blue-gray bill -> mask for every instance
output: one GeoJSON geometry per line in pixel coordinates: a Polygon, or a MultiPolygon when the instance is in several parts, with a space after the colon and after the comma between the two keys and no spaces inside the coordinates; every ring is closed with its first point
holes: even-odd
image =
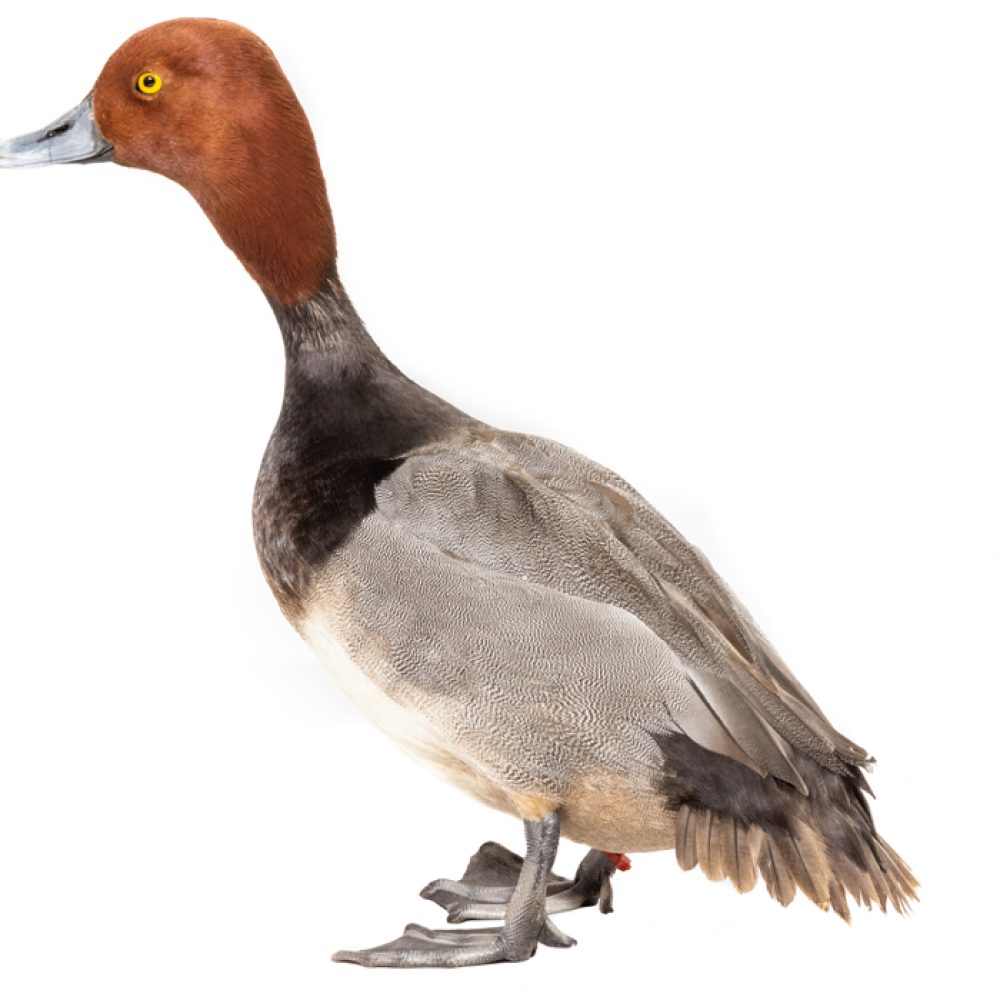
{"type": "Polygon", "coordinates": [[[24,169],[64,163],[89,163],[110,161],[114,147],[102,137],[93,116],[92,92],[76,107],[40,130],[14,138],[0,141],[0,169],[24,169]]]}

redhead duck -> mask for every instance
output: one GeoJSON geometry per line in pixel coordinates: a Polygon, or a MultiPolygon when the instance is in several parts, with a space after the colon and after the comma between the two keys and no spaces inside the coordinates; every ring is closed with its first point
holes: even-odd
{"type": "Polygon", "coordinates": [[[627,853],[675,849],[679,864],[748,891],[760,878],[783,906],[799,892],[849,920],[848,900],[905,910],[918,885],[904,862],[876,832],[865,796],[868,753],[836,731],[705,559],[631,487],[612,472],[551,441],[498,431],[422,389],[393,367],[368,334],[337,277],[335,233],[319,159],[307,119],[269,48],[247,30],[218,20],[182,19],[154,26],[129,39],[111,58],[81,105],[37,133],[0,143],[0,167],[110,161],[161,173],[186,187],[268,298],[285,342],[286,368],[284,403],[262,464],[254,499],[254,531],[262,568],[283,612],[348,694],[407,752],[476,798],[523,820],[527,850],[523,858],[493,843],[481,846],[461,879],[433,881],[422,894],[447,909],[450,922],[502,919],[500,929],[434,931],[410,925],[396,942],[361,951],[337,952],[336,960],[383,966],[458,966],[527,959],[540,943],[561,948],[573,943],[549,918],[559,912],[593,905],[610,912],[612,874],[628,867],[627,853]],[[573,879],[552,874],[561,835],[591,847],[573,879]]]}

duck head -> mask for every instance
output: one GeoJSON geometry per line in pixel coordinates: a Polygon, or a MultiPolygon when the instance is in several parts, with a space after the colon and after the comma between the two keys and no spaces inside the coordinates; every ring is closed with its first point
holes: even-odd
{"type": "Polygon", "coordinates": [[[336,244],[333,223],[317,149],[307,117],[272,52],[255,34],[237,25],[212,19],[183,18],[154,25],[129,38],[109,59],[92,90],[78,106],[39,131],[0,142],[0,168],[23,168],[65,163],[110,162],[159,173],[182,185],[194,196],[226,244],[270,297],[287,306],[314,295],[335,272],[336,244]]]}

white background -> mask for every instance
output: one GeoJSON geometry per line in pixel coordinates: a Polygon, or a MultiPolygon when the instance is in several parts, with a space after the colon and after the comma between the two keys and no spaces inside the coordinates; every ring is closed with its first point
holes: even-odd
{"type": "MultiPolygon", "coordinates": [[[[0,990],[6,998],[143,997],[509,996],[511,990],[569,989],[570,995],[837,996],[985,995],[990,903],[996,892],[996,776],[991,762],[996,676],[998,234],[1000,230],[1000,17],[993,3],[296,3],[18,4],[0,16],[0,136],[38,129],[83,98],[113,48],[153,20],[197,12],[241,21],[264,37],[281,60],[315,126],[337,220],[344,280],[375,338],[405,372],[483,419],[557,438],[621,472],[712,558],[837,726],[877,756],[875,820],[925,884],[913,917],[859,913],[851,930],[800,898],[785,912],[760,887],[747,897],[677,867],[672,853],[642,856],[615,882],[617,913],[606,919],[590,909],[558,920],[581,944],[518,966],[402,974],[330,965],[330,952],[389,941],[412,919],[441,927],[444,914],[416,894],[430,878],[460,875],[470,852],[490,837],[522,850],[519,826],[438,783],[399,752],[348,703],[280,616],[257,569],[248,515],[256,468],[280,402],[283,354],[268,306],[185,192],[160,177],[109,166],[0,174],[0,499],[3,527],[0,737],[0,990]]],[[[570,875],[584,849],[566,843],[557,870],[570,875]]]]}

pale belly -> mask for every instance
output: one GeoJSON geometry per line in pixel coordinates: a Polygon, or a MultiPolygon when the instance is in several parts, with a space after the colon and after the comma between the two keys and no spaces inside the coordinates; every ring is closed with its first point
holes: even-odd
{"type": "Polygon", "coordinates": [[[353,660],[345,642],[334,633],[321,615],[314,615],[298,625],[301,634],[318,659],[348,697],[388,736],[403,750],[438,777],[450,783],[495,809],[517,815],[518,808],[501,789],[467,761],[447,747],[427,718],[418,711],[393,699],[369,677],[365,670],[353,660]]]}
{"type": "Polygon", "coordinates": [[[507,785],[476,760],[475,747],[455,747],[417,704],[419,697],[400,700],[392,697],[371,678],[378,675],[378,665],[372,662],[373,650],[350,652],[350,643],[330,624],[328,615],[316,612],[296,625],[310,648],[345,693],[396,744],[434,774],[492,808],[525,819],[537,819],[551,811],[559,812],[562,836],[579,843],[614,852],[638,852],[671,849],[674,845],[674,813],[665,808],[663,799],[647,774],[594,767],[571,776],[555,795],[549,782],[540,779],[534,788],[530,780],[507,785]]]}

